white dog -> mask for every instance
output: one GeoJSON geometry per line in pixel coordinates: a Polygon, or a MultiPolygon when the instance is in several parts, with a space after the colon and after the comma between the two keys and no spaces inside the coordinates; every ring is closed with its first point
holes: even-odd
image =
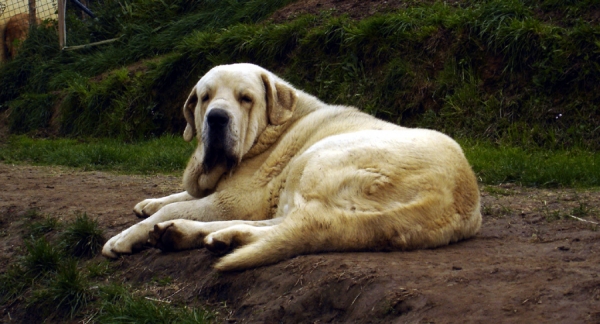
{"type": "Polygon", "coordinates": [[[185,170],[183,181],[186,191],[162,198],[145,200],[134,206],[135,213],[146,219],[110,239],[103,248],[103,254],[111,258],[130,253],[148,242],[164,251],[205,247],[216,253],[230,253],[216,263],[215,268],[222,271],[245,269],[273,263],[301,254],[331,251],[364,251],[403,250],[437,247],[474,236],[481,226],[480,198],[476,179],[459,145],[450,138],[436,131],[404,128],[375,118],[350,107],[328,105],[297,89],[263,68],[249,64],[236,64],[215,67],[199,80],[183,107],[187,125],[183,138],[190,142],[197,135],[198,145],[185,170]]]}

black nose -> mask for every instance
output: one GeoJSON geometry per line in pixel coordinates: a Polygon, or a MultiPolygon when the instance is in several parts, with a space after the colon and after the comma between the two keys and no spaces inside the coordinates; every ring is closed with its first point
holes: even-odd
{"type": "Polygon", "coordinates": [[[216,128],[221,129],[226,126],[229,122],[230,117],[226,111],[222,109],[212,109],[208,114],[206,118],[207,118],[207,124],[212,128],[216,128]]]}

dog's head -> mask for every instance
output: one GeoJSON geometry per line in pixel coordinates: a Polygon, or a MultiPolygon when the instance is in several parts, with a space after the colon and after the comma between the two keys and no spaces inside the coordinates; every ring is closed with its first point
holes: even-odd
{"type": "Polygon", "coordinates": [[[198,147],[189,162],[184,175],[184,187],[192,196],[202,197],[207,190],[213,189],[221,176],[237,166],[255,143],[258,137],[270,125],[280,125],[286,123],[292,116],[296,106],[297,98],[296,91],[288,84],[263,68],[250,64],[234,64],[217,66],[204,75],[192,90],[183,108],[184,115],[187,122],[183,137],[187,141],[191,141],[195,135],[198,139],[198,147]]]}

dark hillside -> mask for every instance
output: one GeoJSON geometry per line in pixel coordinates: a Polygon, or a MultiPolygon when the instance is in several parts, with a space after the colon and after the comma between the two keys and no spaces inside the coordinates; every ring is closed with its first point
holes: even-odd
{"type": "Polygon", "coordinates": [[[374,115],[404,125],[434,128],[458,137],[526,147],[562,148],[575,146],[590,149],[600,149],[600,92],[598,88],[600,73],[600,3],[596,1],[353,1],[243,1],[222,3],[213,1],[173,1],[159,2],[138,0],[125,7],[108,0],[98,10],[99,20],[82,22],[70,15],[73,42],[82,43],[120,36],[117,43],[78,51],[57,51],[55,37],[51,29],[38,30],[24,45],[23,55],[0,67],[0,110],[7,112],[11,132],[79,136],[117,137],[133,141],[169,132],[178,134],[182,127],[180,107],[191,85],[208,69],[216,64],[246,61],[257,63],[277,72],[293,83],[329,102],[357,106],[374,115]]]}

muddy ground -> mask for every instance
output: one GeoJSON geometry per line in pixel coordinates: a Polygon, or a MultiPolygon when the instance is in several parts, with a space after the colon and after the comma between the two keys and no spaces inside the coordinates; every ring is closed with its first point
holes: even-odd
{"type": "MultiPolygon", "coordinates": [[[[567,216],[571,215],[597,223],[600,207],[600,191],[594,190],[556,189],[552,190],[524,188],[513,186],[482,187],[484,220],[481,232],[473,239],[437,249],[405,252],[369,253],[335,253],[301,256],[274,265],[236,273],[219,274],[210,267],[217,259],[205,250],[195,250],[166,254],[152,248],[113,262],[116,274],[107,279],[133,284],[139,294],[150,294],[157,299],[174,300],[193,306],[207,303],[219,307],[219,321],[242,323],[262,322],[307,323],[340,322],[381,323],[454,323],[458,322],[517,323],[600,323],[600,233],[597,225],[567,216]],[[156,278],[169,278],[169,286],[156,286],[156,278]]],[[[19,166],[0,164],[0,273],[4,270],[22,242],[23,213],[33,208],[48,216],[69,220],[82,211],[98,219],[108,238],[138,221],[131,211],[134,204],[144,198],[160,196],[181,190],[178,176],[130,176],[101,172],[89,172],[57,167],[19,166]]],[[[19,322],[19,303],[2,309],[0,321],[7,321],[9,311],[14,322],[19,322]]]]}

